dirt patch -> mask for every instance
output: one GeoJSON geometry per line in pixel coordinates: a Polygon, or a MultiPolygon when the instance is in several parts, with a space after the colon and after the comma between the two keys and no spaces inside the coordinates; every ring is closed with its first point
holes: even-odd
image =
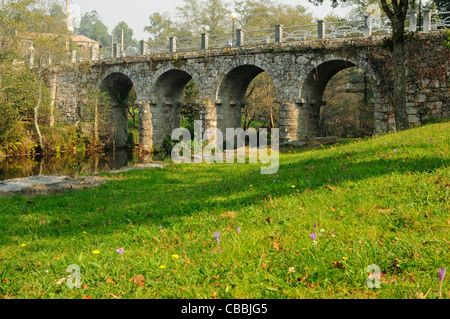
{"type": "Polygon", "coordinates": [[[50,176],[42,175],[37,176],[32,176],[24,178],[12,179],[4,181],[0,181],[0,195],[22,194],[27,195],[49,194],[61,192],[68,190],[74,190],[85,189],[98,186],[107,181],[107,179],[96,176],[71,177],[54,175],[50,176]]]}
{"type": "MultiPolygon", "coordinates": [[[[3,181],[0,181],[0,196],[19,194],[28,195],[45,195],[62,192],[70,190],[78,190],[96,187],[108,181],[109,179],[93,175],[89,176],[74,176],[50,175],[40,175],[21,178],[11,179],[3,181]]],[[[168,164],[159,164],[153,163],[151,164],[138,164],[132,167],[125,168],[120,170],[109,171],[109,173],[119,173],[134,169],[154,168],[166,166],[168,164]]]]}

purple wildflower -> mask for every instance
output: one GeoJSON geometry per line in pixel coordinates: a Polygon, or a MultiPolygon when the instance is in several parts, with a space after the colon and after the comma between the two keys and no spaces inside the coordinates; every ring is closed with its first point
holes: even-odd
{"type": "Polygon", "coordinates": [[[428,139],[431,141],[432,141],[432,138],[428,139]]]}
{"type": "Polygon", "coordinates": [[[444,267],[441,269],[440,267],[438,271],[439,275],[439,279],[441,283],[442,283],[442,282],[444,279],[446,271],[446,268],[444,267]]]}
{"type": "Polygon", "coordinates": [[[236,229],[237,233],[240,233],[241,231],[241,227],[237,227],[236,229]]]}
{"type": "Polygon", "coordinates": [[[220,232],[217,232],[213,234],[215,238],[219,245],[220,247],[220,232]]]}
{"type": "Polygon", "coordinates": [[[397,149],[393,149],[393,150],[395,154],[398,150],[397,149]]]}
{"type": "Polygon", "coordinates": [[[446,271],[446,268],[444,267],[441,269],[440,267],[438,270],[440,285],[440,297],[442,297],[442,286],[446,271]]]}
{"type": "Polygon", "coordinates": [[[316,222],[314,222],[314,229],[318,228],[316,226],[316,222]]]}
{"type": "Polygon", "coordinates": [[[161,225],[157,228],[162,229],[162,226],[161,225]]]}
{"type": "Polygon", "coordinates": [[[123,251],[124,253],[124,248],[122,247],[118,249],[116,249],[116,251],[117,253],[121,255],[122,255],[123,251]]]}
{"type": "Polygon", "coordinates": [[[312,242],[316,242],[317,237],[317,233],[313,232],[312,234],[309,234],[310,238],[314,241],[312,242]]]}

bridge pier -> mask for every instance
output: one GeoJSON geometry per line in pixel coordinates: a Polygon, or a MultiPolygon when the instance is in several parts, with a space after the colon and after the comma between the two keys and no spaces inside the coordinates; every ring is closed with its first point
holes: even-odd
{"type": "MultiPolygon", "coordinates": [[[[202,126],[204,131],[211,128],[218,128],[218,124],[217,107],[213,101],[208,98],[200,102],[201,106],[201,112],[203,115],[202,121],[203,120],[202,126]]],[[[211,140],[215,138],[215,136],[210,134],[205,134],[208,135],[203,138],[211,140]]]]}
{"type": "Polygon", "coordinates": [[[280,103],[279,113],[280,139],[282,141],[290,141],[301,140],[308,137],[316,136],[319,124],[320,110],[320,106],[325,102],[306,102],[303,98],[295,102],[280,102],[276,100],[277,103],[280,103]]]}
{"type": "Polygon", "coordinates": [[[320,106],[326,103],[322,101],[313,101],[307,102],[302,99],[302,100],[298,102],[298,134],[297,138],[300,140],[308,137],[312,137],[317,136],[318,132],[320,116],[320,106]]]}
{"type": "Polygon", "coordinates": [[[217,127],[225,134],[227,128],[233,129],[240,128],[242,119],[242,113],[241,108],[244,104],[243,102],[235,101],[224,102],[220,101],[215,101],[215,104],[217,116],[217,127]]]}
{"type": "Polygon", "coordinates": [[[162,146],[165,138],[170,137],[172,133],[175,129],[180,127],[181,107],[181,102],[175,101],[158,99],[158,100],[150,102],[150,107],[152,134],[152,146],[157,148],[162,146]]]}
{"type": "Polygon", "coordinates": [[[281,142],[288,141],[293,141],[298,139],[299,109],[295,102],[290,102],[275,100],[275,102],[280,104],[279,107],[279,136],[281,142]]]}
{"type": "Polygon", "coordinates": [[[153,139],[152,116],[150,109],[150,102],[139,102],[139,143],[142,150],[149,152],[152,150],[154,143],[153,139]]]}

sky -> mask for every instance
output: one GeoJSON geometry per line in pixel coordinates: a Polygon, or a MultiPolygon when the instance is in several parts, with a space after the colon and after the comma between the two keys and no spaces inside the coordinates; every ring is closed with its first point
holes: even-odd
{"type": "MultiPolygon", "coordinates": [[[[70,0],[70,16],[76,21],[83,14],[95,10],[98,12],[102,21],[108,28],[110,33],[119,22],[125,21],[134,32],[134,38],[138,40],[147,39],[149,35],[143,31],[144,27],[149,24],[149,16],[156,12],[164,13],[168,12],[174,21],[176,18],[176,6],[183,6],[182,0],[96,0],[70,0]]],[[[311,4],[306,0],[278,0],[278,2],[293,5],[301,5],[309,9],[308,11],[313,13],[316,18],[320,19],[327,15],[332,10],[329,1],[325,0],[324,4],[320,6],[315,6],[311,4]]],[[[335,8],[334,13],[345,16],[349,9],[342,9],[335,8]]]]}

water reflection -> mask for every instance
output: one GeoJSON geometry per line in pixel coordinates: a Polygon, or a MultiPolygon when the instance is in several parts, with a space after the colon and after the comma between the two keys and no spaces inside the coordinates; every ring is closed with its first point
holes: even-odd
{"type": "Polygon", "coordinates": [[[39,175],[63,175],[86,174],[98,173],[104,171],[111,170],[115,170],[131,166],[134,164],[142,164],[162,161],[162,159],[151,155],[144,155],[140,154],[135,150],[124,150],[126,149],[113,152],[108,152],[86,155],[66,154],[62,154],[58,157],[45,157],[41,158],[25,157],[16,158],[6,157],[0,157],[0,180],[4,180],[39,175]]]}

